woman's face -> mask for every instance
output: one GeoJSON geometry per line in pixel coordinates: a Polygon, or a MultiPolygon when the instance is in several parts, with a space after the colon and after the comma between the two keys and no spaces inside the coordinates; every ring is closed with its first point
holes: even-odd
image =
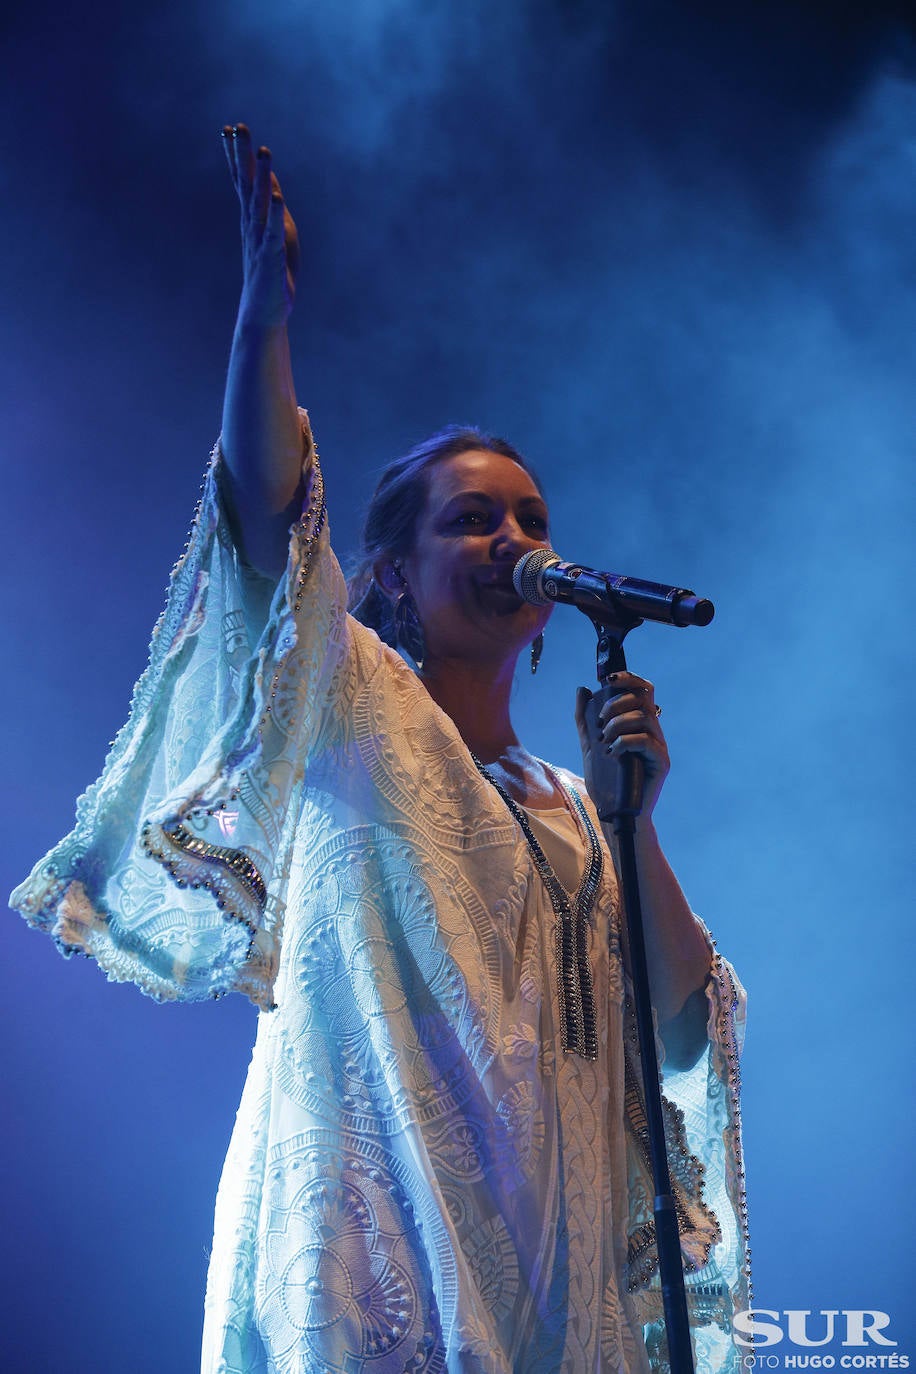
{"type": "Polygon", "coordinates": [[[544,501],[530,475],[509,457],[473,448],[431,467],[427,502],[418,524],[414,551],[400,563],[424,629],[428,658],[514,659],[546,623],[551,608],[536,607],[520,600],[513,587],[512,576],[517,560],[532,549],[549,545],[548,512],[544,501]]]}

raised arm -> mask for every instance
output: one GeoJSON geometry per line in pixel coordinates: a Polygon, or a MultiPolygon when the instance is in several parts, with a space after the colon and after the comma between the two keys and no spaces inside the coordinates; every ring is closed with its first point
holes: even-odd
{"type": "Polygon", "coordinates": [[[287,322],[294,300],[299,251],[296,227],[285,205],[267,147],[255,151],[246,125],[224,127],[223,142],[240,205],[243,264],[243,284],[230,357],[223,412],[222,448],[231,479],[232,513],[243,557],[259,571],[278,577],[286,565],[289,527],[297,515],[302,493],[302,435],[291,369],[287,322]]]}

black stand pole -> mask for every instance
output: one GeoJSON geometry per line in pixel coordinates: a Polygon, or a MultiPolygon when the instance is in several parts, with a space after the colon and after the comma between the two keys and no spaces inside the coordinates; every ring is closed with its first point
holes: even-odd
{"type": "MultiPolygon", "coordinates": [[[[642,808],[643,780],[643,760],[633,753],[621,756],[622,784],[613,813],[599,818],[612,824],[617,838],[621,885],[627,928],[654,1189],[654,1213],[666,1336],[672,1374],[693,1374],[694,1369],[678,1225],[667,1159],[661,1096],[635,852],[635,821],[642,808]]],[[[597,676],[603,687],[612,672],[627,670],[622,641],[626,634],[643,621],[635,617],[608,620],[591,615],[598,633],[597,676]]]]}

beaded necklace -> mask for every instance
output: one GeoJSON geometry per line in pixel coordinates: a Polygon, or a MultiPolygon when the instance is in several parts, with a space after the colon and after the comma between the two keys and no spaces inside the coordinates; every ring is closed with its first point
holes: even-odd
{"type": "Polygon", "coordinates": [[[598,1051],[594,990],[587,952],[587,924],[603,874],[603,857],[597,835],[579,794],[572,786],[554,779],[574,806],[574,812],[588,841],[589,853],[585,871],[576,893],[571,897],[559,882],[540,845],[523,810],[482,762],[471,753],[475,766],[501,797],[521,829],[540,877],[549,896],[556,919],[556,950],[561,1040],[564,1053],[574,1052],[586,1059],[596,1060],[598,1051]]]}

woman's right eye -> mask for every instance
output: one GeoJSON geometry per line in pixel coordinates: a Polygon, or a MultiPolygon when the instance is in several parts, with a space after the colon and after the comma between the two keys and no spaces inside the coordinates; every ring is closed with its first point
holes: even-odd
{"type": "Polygon", "coordinates": [[[458,514],[453,521],[454,524],[461,527],[476,527],[486,523],[486,518],[482,512],[476,511],[466,511],[458,514]]]}

